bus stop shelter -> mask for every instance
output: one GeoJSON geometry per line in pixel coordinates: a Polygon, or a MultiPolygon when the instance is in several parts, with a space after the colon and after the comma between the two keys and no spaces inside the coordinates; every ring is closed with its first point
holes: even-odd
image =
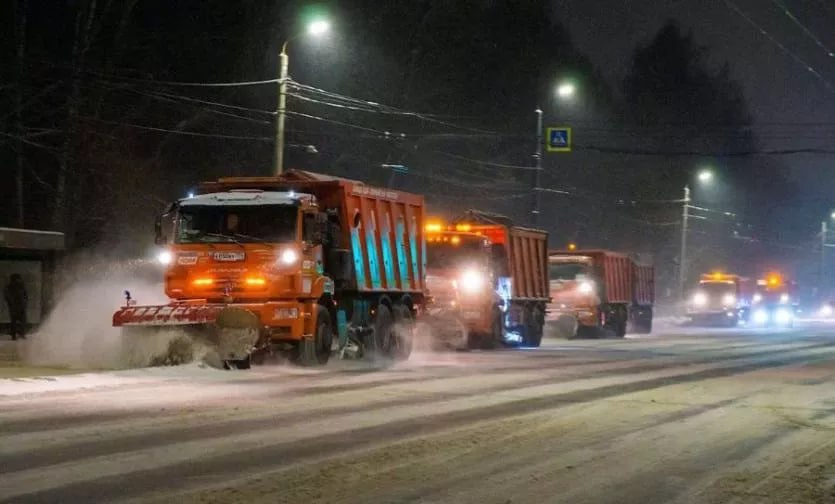
{"type": "MultiPolygon", "coordinates": [[[[55,265],[65,246],[64,233],[0,227],[0,291],[7,285],[12,274],[21,274],[28,294],[27,317],[29,325],[38,325],[52,306],[55,265]]],[[[8,308],[4,300],[0,300],[0,325],[5,333],[10,322],[8,308]]]]}

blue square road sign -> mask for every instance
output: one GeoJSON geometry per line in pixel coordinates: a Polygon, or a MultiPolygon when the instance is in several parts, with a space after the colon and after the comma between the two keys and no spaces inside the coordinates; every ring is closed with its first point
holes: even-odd
{"type": "Polygon", "coordinates": [[[546,129],[546,150],[549,152],[571,152],[571,128],[565,127],[550,127],[546,129]]]}

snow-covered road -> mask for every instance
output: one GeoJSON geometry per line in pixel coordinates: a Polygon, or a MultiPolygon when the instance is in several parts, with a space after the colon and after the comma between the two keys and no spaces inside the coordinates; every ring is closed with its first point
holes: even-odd
{"type": "Polygon", "coordinates": [[[273,364],[244,372],[225,372],[197,365],[46,377],[0,379],[0,502],[340,502],[588,503],[707,502],[832,502],[835,497],[835,327],[812,322],[794,330],[719,330],[661,328],[661,334],[626,340],[547,341],[542,349],[414,355],[410,361],[384,370],[359,362],[336,361],[317,371],[273,364]]]}

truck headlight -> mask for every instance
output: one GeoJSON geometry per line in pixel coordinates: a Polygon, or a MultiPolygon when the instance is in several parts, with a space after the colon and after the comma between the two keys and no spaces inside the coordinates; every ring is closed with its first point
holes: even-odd
{"type": "Polygon", "coordinates": [[[732,305],[736,303],[736,299],[735,295],[731,294],[725,294],[722,299],[722,301],[723,305],[728,306],[732,305]]]}
{"type": "Polygon", "coordinates": [[[786,304],[789,302],[790,298],[788,294],[784,293],[780,296],[779,300],[781,304],[786,304]]]}
{"type": "Polygon", "coordinates": [[[173,258],[173,254],[167,250],[162,250],[157,255],[157,260],[160,264],[164,265],[168,265],[172,262],[173,258]]]}
{"type": "Polygon", "coordinates": [[[591,294],[595,291],[595,286],[594,282],[590,281],[582,281],[578,287],[578,292],[582,294],[591,294]]]}
{"type": "Polygon", "coordinates": [[[461,275],[456,285],[461,289],[468,292],[476,292],[480,290],[484,287],[486,282],[484,274],[476,270],[465,270],[461,275]]]}
{"type": "Polygon", "coordinates": [[[763,325],[767,323],[769,318],[767,311],[763,309],[759,309],[753,312],[753,322],[758,325],[763,325]]]}
{"type": "Polygon", "coordinates": [[[752,302],[755,304],[761,302],[762,300],[762,295],[758,293],[756,294],[754,294],[752,298],[752,302]]]}
{"type": "Polygon", "coordinates": [[[697,306],[704,306],[708,303],[708,298],[706,294],[701,292],[694,294],[693,301],[693,303],[697,306]]]}
{"type": "Polygon", "coordinates": [[[775,313],[775,321],[779,324],[786,324],[790,323],[793,317],[791,310],[784,308],[778,308],[775,313]]]}
{"type": "Polygon", "coordinates": [[[819,312],[819,316],[824,317],[831,317],[833,313],[833,309],[831,305],[827,304],[825,304],[820,308],[819,312]]]}
{"type": "Polygon", "coordinates": [[[295,250],[291,249],[284,249],[280,254],[279,258],[279,262],[284,265],[291,265],[295,263],[299,258],[298,254],[295,250]]]}

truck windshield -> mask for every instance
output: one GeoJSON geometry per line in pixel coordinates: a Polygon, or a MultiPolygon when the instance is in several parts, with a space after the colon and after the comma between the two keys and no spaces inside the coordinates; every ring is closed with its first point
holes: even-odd
{"type": "Polygon", "coordinates": [[[704,291],[707,295],[713,295],[736,294],[736,289],[734,283],[720,282],[704,282],[700,284],[700,289],[704,291]]]}
{"type": "Polygon", "coordinates": [[[448,242],[437,242],[431,241],[427,243],[427,267],[432,268],[442,268],[455,267],[465,263],[469,264],[482,262],[486,262],[488,258],[488,251],[484,244],[483,239],[464,239],[456,243],[448,242]]]}
{"type": "Polygon", "coordinates": [[[590,274],[589,265],[584,263],[564,262],[552,263],[549,266],[549,280],[568,280],[572,281],[590,274]]]}
{"type": "Polygon", "coordinates": [[[228,242],[247,243],[268,242],[273,243],[290,242],[296,239],[298,208],[293,205],[247,205],[243,206],[221,205],[188,205],[180,208],[178,213],[176,243],[224,243],[228,242]]]}

